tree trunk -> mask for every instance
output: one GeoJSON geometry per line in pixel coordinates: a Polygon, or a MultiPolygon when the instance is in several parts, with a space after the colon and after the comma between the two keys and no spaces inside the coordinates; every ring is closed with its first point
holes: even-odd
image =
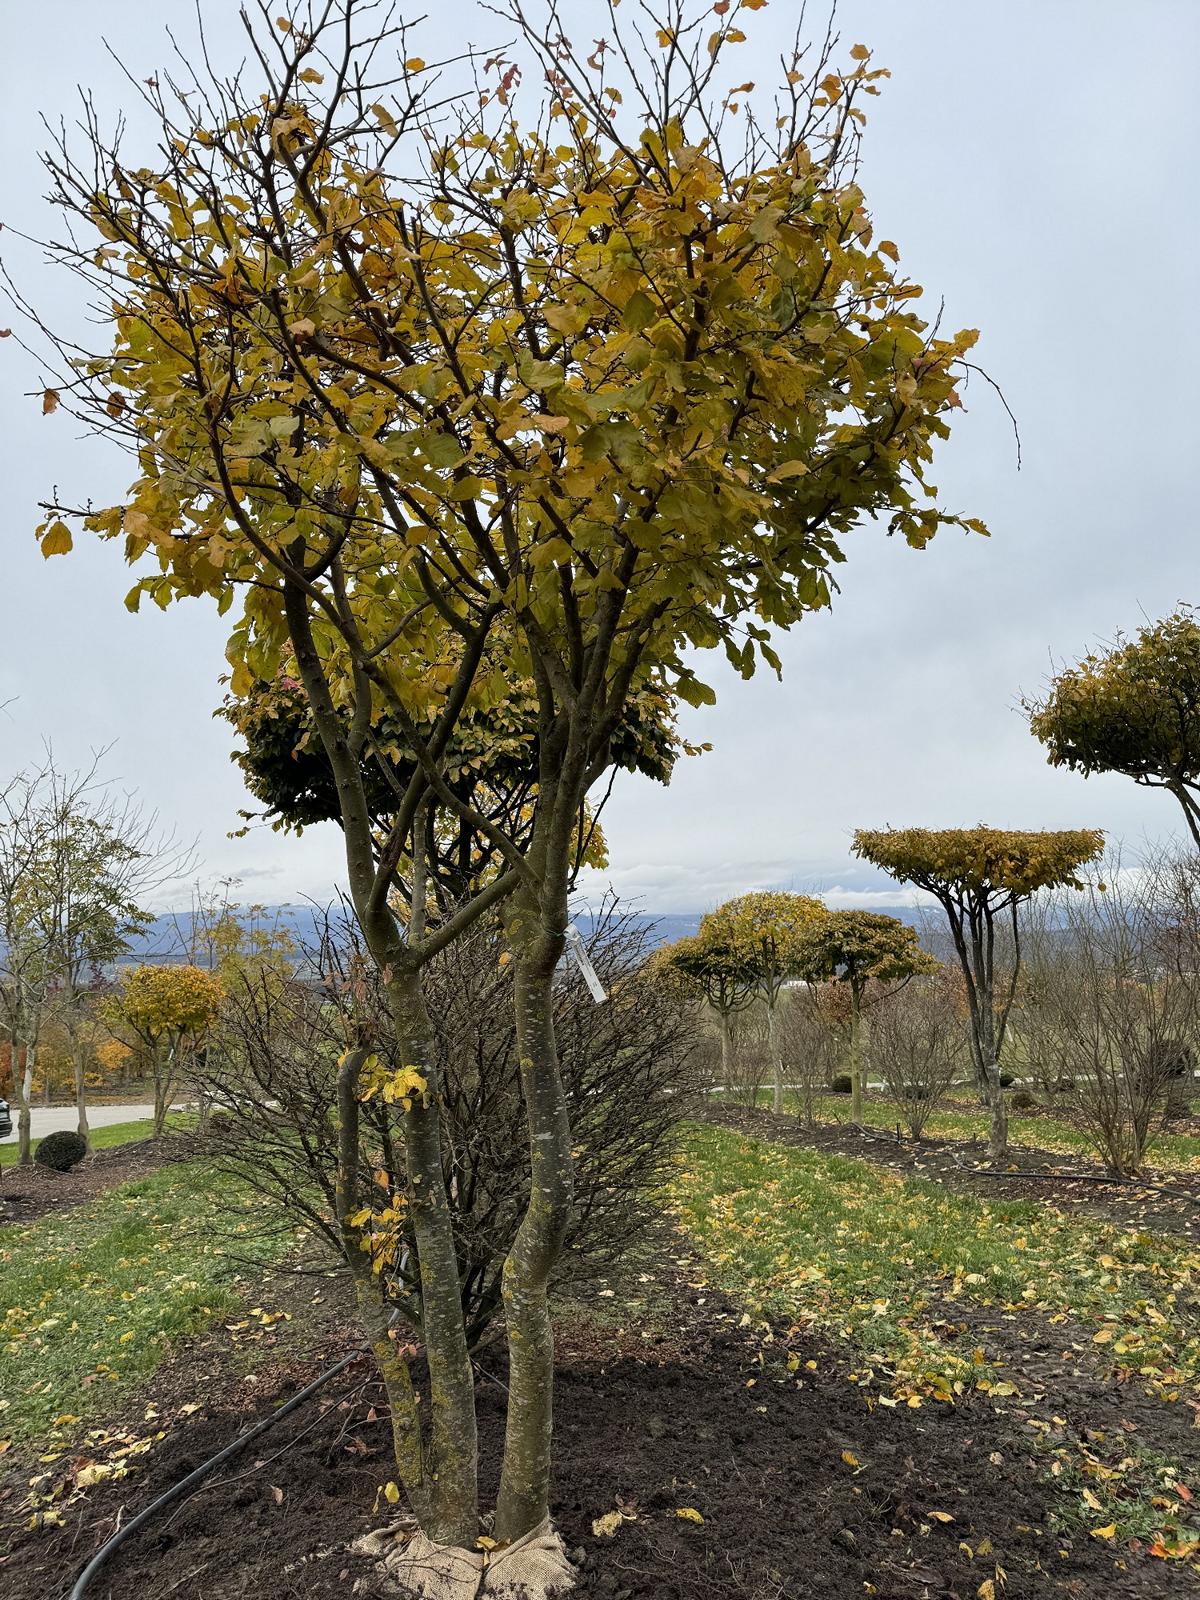
{"type": "Polygon", "coordinates": [[[728,1011],[723,1010],[719,1013],[720,1019],[721,1070],[725,1101],[729,1102],[731,1096],[732,1078],[732,1034],[730,1016],[728,1011]]]}
{"type": "Polygon", "coordinates": [[[768,1048],[771,1059],[774,1078],[773,1107],[774,1114],[781,1115],[783,1111],[783,1066],[781,1052],[778,1041],[776,1010],[778,997],[768,995],[767,1000],[767,1020],[768,1048]]]}
{"type": "Polygon", "coordinates": [[[849,1056],[851,1087],[851,1120],[856,1126],[862,1123],[862,1010],[859,995],[852,988],[851,997],[851,1018],[849,1056]]]}
{"type": "Polygon", "coordinates": [[[1008,1152],[1008,1113],[1003,1089],[1000,1083],[1000,1063],[994,1058],[984,1066],[984,1088],[991,1120],[989,1135],[989,1158],[992,1164],[1006,1159],[1008,1152]]]}
{"type": "Polygon", "coordinates": [[[157,1140],[163,1136],[169,1098],[167,1088],[167,1084],[156,1060],[154,1074],[153,1138],[157,1140]]]}
{"type": "Polygon", "coordinates": [[[85,1053],[80,1040],[73,1038],[71,1042],[71,1053],[77,1121],[77,1131],[90,1148],[90,1129],[87,1112],[85,1080],[85,1053]]]}
{"type": "Polygon", "coordinates": [[[502,1281],[509,1351],[509,1392],[503,1465],[494,1532],[500,1541],[513,1541],[539,1525],[548,1516],[553,1400],[553,1334],[547,1299],[549,1277],[560,1253],[570,1218],[573,1199],[571,1130],[554,1035],[552,982],[564,941],[541,930],[522,932],[518,919],[512,919],[518,945],[514,983],[514,1000],[521,1083],[527,1113],[532,1184],[528,1206],[504,1267],[502,1281]]]}
{"type": "Polygon", "coordinates": [[[459,1271],[442,1159],[438,1086],[431,1043],[429,1021],[417,974],[384,969],[385,987],[399,1055],[396,1066],[411,1064],[426,1077],[430,1087],[401,1118],[409,1186],[409,1204],[419,1268],[422,1324],[429,1375],[430,1408],[426,1511],[422,1529],[434,1541],[472,1549],[478,1534],[478,1450],[473,1377],[462,1311],[459,1271]]]}
{"type": "Polygon", "coordinates": [[[31,1136],[31,1105],[35,1050],[34,1046],[26,1045],[23,1052],[20,1075],[16,1070],[14,1050],[14,1067],[13,1071],[14,1089],[18,1103],[18,1157],[20,1166],[29,1165],[32,1159],[31,1136]]]}

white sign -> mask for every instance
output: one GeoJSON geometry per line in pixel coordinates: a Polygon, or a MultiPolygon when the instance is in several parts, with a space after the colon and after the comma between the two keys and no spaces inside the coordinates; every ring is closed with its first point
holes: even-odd
{"type": "Polygon", "coordinates": [[[607,996],[589,957],[584,941],[577,927],[572,923],[567,927],[566,938],[568,946],[595,1002],[600,1003],[605,1001],[607,996]]]}

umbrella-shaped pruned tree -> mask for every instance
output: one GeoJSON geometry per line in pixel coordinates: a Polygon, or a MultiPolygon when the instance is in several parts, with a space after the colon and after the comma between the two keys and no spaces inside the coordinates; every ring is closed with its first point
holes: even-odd
{"type": "MultiPolygon", "coordinates": [[[[857,175],[864,101],[882,77],[860,45],[837,71],[825,48],[784,47],[779,92],[754,116],[735,55],[757,3],[666,1],[653,29],[609,9],[604,40],[575,49],[550,5],[531,18],[522,0],[480,10],[485,27],[501,12],[514,46],[428,64],[390,13],[362,0],[280,6],[247,8],[252,64],[224,75],[199,49],[178,86],[163,69],[145,85],[152,140],[118,149],[92,106],[48,156],[53,199],[67,215],[48,254],[82,279],[106,333],[89,352],[66,340],[49,351],[42,410],[76,417],[131,453],[132,483],[118,504],[84,509],[56,497],[38,533],[47,556],[71,548],[73,515],[141,569],[129,604],[210,595],[230,621],[231,692],[241,698],[291,659],[333,772],[352,901],[390,1008],[398,1053],[394,1099],[423,1286],[419,1331],[431,1402],[422,1408],[381,1309],[363,1304],[389,1383],[400,1478],[441,1563],[469,1561],[479,1531],[475,1403],[439,1141],[438,1085],[420,973],[483,910],[504,904],[533,1168],[529,1204],[504,1273],[511,1398],[493,1536],[504,1546],[542,1529],[548,1515],[553,1361],[546,1287],[571,1214],[571,1132],[553,1036],[552,977],[563,947],[582,807],[609,770],[628,701],[644,684],[697,705],[714,697],[695,674],[696,649],[721,647],[744,675],[776,659],[768,633],[830,603],[829,573],[856,527],[881,520],[916,548],[955,518],[940,510],[927,471],[956,407],[973,330],[945,337],[920,318],[891,240],[876,237],[857,175]],[[532,685],[538,733],[532,798],[518,837],[457,791],[447,772],[459,719],[507,708],[513,683],[532,685]],[[426,920],[424,815],[435,805],[464,818],[494,846],[500,869],[450,913],[426,920]],[[381,831],[365,791],[361,759],[389,723],[403,735],[411,766],[381,831]],[[394,902],[410,885],[413,915],[394,902]]],[[[341,1106],[349,1142],[367,1053],[349,1050],[341,1106]]],[[[361,1208],[349,1191],[341,1199],[348,1230],[361,1208]]]]}
{"type": "Polygon", "coordinates": [[[225,988],[217,974],[195,966],[143,964],[128,974],[107,1008],[107,1019],[117,1026],[127,1028],[143,1042],[149,1055],[154,1081],[154,1138],[161,1136],[174,1089],[177,1087],[187,1052],[197,1049],[219,1016],[225,988]]]}
{"type": "Polygon", "coordinates": [[[935,971],[939,963],[922,948],[915,930],[886,914],[849,910],[829,911],[802,932],[797,951],[797,974],[809,982],[836,982],[845,986],[850,998],[850,1067],[853,1122],[861,1122],[862,1103],[863,1020],[869,994],[880,1000],[916,975],[935,971]]]}
{"type": "Polygon", "coordinates": [[[827,913],[822,903],[813,897],[781,891],[755,891],[731,900],[702,918],[698,940],[726,953],[725,958],[753,982],[754,992],[763,999],[767,1012],[768,1043],[773,1075],[773,1110],[777,1115],[783,1111],[784,1075],[778,1024],[779,997],[786,982],[800,975],[799,962],[803,935],[827,913]]]}
{"type": "Polygon", "coordinates": [[[722,930],[709,926],[702,934],[683,938],[657,952],[655,966],[673,974],[703,999],[718,1018],[721,1052],[722,1083],[727,1089],[731,1082],[733,1063],[732,1018],[752,1004],[758,989],[758,977],[755,965],[746,959],[745,952],[724,937],[722,930]]]}
{"type": "Polygon", "coordinates": [[[1080,869],[1100,855],[1105,840],[1101,831],[1092,829],[1028,832],[993,829],[982,824],[972,829],[932,830],[919,828],[855,832],[854,852],[896,878],[933,894],[947,914],[966,989],[972,1059],[980,1092],[991,1113],[989,1153],[994,1163],[1007,1154],[1007,1108],[1000,1082],[1000,1058],[1020,969],[1019,906],[1042,889],[1081,886],[1080,869]],[[1010,943],[997,984],[997,932],[1010,943]]]}
{"type": "Polygon", "coordinates": [[[1178,801],[1194,844],[1200,849],[1200,624],[1190,610],[1180,609],[1158,622],[1143,627],[1131,640],[1119,636],[1108,649],[1087,655],[1055,676],[1042,699],[1023,701],[1033,732],[1046,748],[1050,763],[1084,773],[1121,773],[1143,786],[1163,788],[1178,801]]]}

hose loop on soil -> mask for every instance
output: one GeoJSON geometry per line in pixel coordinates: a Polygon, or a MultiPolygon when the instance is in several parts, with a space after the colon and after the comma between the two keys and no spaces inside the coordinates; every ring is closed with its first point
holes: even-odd
{"type": "Polygon", "coordinates": [[[368,1351],[356,1349],[328,1368],[270,1415],[247,1430],[153,1500],[128,1522],[118,1529],[100,1548],[83,1569],[70,1592],[69,1600],[81,1600],[94,1577],[124,1542],[168,1506],[195,1490],[210,1473],[312,1397],[322,1386],[368,1351]]]}

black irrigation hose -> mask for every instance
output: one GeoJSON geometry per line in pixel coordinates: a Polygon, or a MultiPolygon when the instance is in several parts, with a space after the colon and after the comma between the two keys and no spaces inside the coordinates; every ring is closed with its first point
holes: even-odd
{"type": "Polygon", "coordinates": [[[327,1369],[269,1416],[253,1426],[153,1500],[106,1541],[83,1569],[70,1592],[69,1600],[81,1600],[94,1577],[123,1543],[169,1505],[189,1494],[217,1467],[241,1451],[248,1444],[271,1428],[285,1416],[307,1401],[327,1382],[366,1352],[355,1350],[327,1369]]]}

